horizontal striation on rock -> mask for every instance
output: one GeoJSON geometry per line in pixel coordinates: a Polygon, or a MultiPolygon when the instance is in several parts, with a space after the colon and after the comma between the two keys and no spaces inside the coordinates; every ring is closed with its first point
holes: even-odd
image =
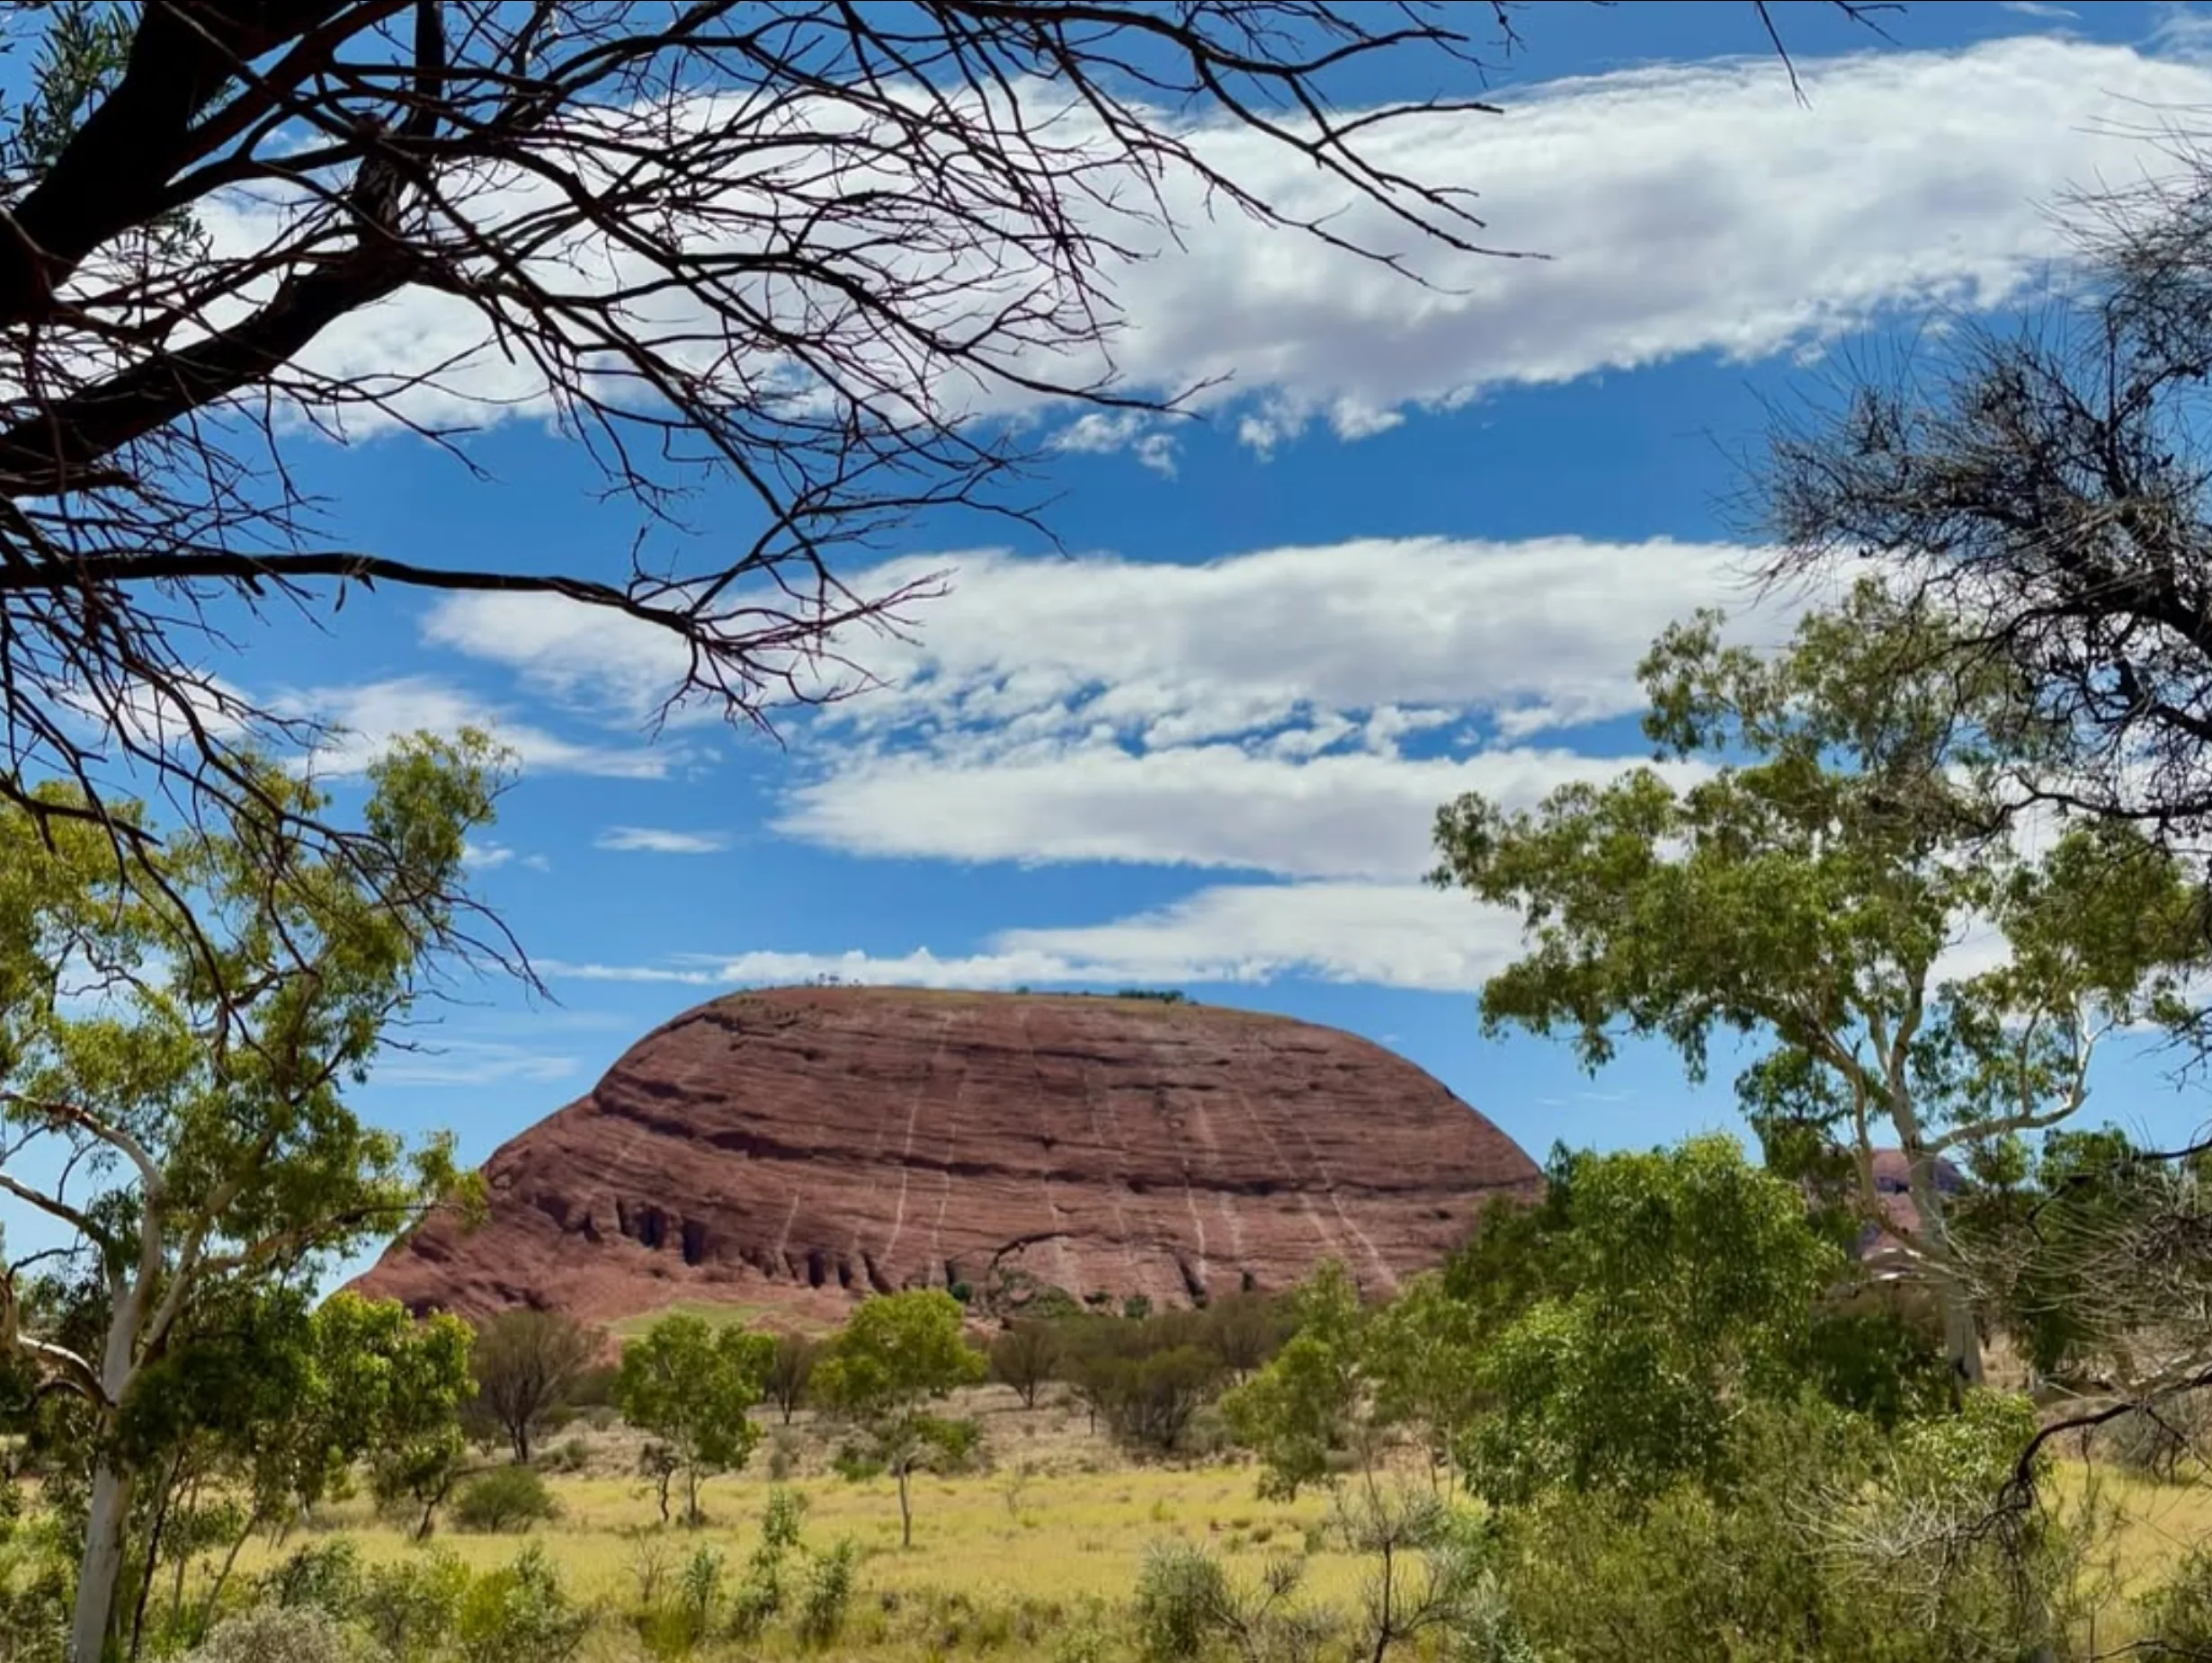
{"type": "Polygon", "coordinates": [[[636,1044],[587,1095],[501,1147],[486,1164],[491,1217],[471,1232],[440,1215],[393,1247],[359,1285],[366,1292],[477,1317],[522,1303],[609,1321],[678,1300],[745,1302],[825,1318],[865,1293],[919,1285],[1003,1286],[1009,1270],[1076,1295],[1182,1303],[1248,1286],[1287,1286],[1331,1257],[1379,1291],[1438,1261],[1461,1239],[1486,1196],[1536,1192],[1539,1170],[1510,1140],[1418,1067],[1357,1036],[1256,1012],[1141,999],[809,987],[733,995],[678,1016],[636,1044]]]}

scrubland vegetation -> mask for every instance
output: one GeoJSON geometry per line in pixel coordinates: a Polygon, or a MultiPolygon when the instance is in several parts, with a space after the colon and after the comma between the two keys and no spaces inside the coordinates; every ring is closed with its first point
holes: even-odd
{"type": "MultiPolygon", "coordinates": [[[[283,1334],[299,1347],[288,1463],[216,1427],[177,1427],[139,1481],[122,1585],[126,1651],[228,1660],[833,1656],[1102,1659],[1372,1658],[1614,1659],[1691,1654],[1867,1660],[2084,1656],[2118,1643],[2188,1648],[2204,1635],[2212,1575],[2196,1545],[2212,1507],[2186,1400],[2029,1446],[2054,1411],[2021,1389],[2034,1323],[1989,1309],[1993,1383],[1958,1391],[1940,1311],[1910,1282],[1879,1281],[1845,1250],[1851,1220],[1715,1137],[1647,1154],[1556,1154],[1540,1205],[1496,1205],[1449,1264],[1378,1298],[1332,1263],[1297,1290],[1231,1294],[1196,1310],[1106,1313],[1032,1286],[1020,1312],[977,1312],[939,1290],[871,1298],[844,1330],[817,1338],[762,1333],[684,1308],[647,1322],[610,1367],[599,1335],[551,1313],[513,1312],[477,1334],[337,1295],[283,1334]],[[788,1417],[767,1392],[777,1370],[803,1376],[788,1417]]],[[[4,1552],[5,1657],[49,1657],[63,1626],[88,1452],[34,1410],[16,1445],[4,1552]]],[[[2022,1202],[2052,1214],[2171,1205],[2163,1190],[2084,1196],[2065,1180],[2085,1151],[2062,1140],[2016,1185],[1975,1192],[1961,1235],[1997,1234],[2022,1202]]]]}

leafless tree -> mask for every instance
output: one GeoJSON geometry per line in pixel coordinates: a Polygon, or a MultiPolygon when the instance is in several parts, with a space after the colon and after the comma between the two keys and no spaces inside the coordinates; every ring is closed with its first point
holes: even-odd
{"type": "Polygon", "coordinates": [[[2054,732],[2072,746],[2072,766],[2041,792],[2062,806],[2144,823],[2181,846],[2201,849],[2212,816],[2212,475],[2203,387],[2212,360],[2212,151],[2168,133],[2169,173],[2131,190],[2074,199],[2068,206],[2077,246],[2048,298],[2016,330],[1958,325],[1856,372],[1778,422],[1759,490],[1759,521],[1779,547],[1774,574],[1790,578],[1850,561],[1873,560],[1928,588],[1970,624],[1976,647],[2008,657],[2026,672],[2054,732]]]}
{"type": "Polygon", "coordinates": [[[635,621],[674,647],[669,696],[755,722],[782,701],[833,698],[865,681],[853,653],[931,585],[865,586],[832,563],[920,514],[952,504],[1032,516],[1014,424],[984,420],[1021,396],[1114,409],[1173,407],[1177,391],[1124,388],[1091,350],[1113,335],[1113,269],[1170,235],[1182,193],[1404,270],[1407,247],[1495,253],[1464,188],[1396,172],[1385,138],[1397,121],[1476,110],[1488,65],[1512,46],[1512,7],[1387,0],[932,0],[890,7],[816,0],[70,0],[0,25],[40,55],[0,155],[0,793],[29,806],[35,779],[76,778],[81,813],[99,814],[120,778],[191,801],[248,791],[240,747],[300,740],[294,721],[209,667],[282,608],[326,621],[358,590],[542,593],[635,621]],[[454,425],[484,404],[487,368],[507,398],[544,413],[641,513],[627,554],[551,571],[522,559],[451,562],[349,546],[294,472],[301,436],[408,429],[470,467],[454,425]],[[1243,163],[1253,140],[1297,155],[1391,230],[1373,242],[1269,199],[1243,163]],[[434,302],[454,343],[435,363],[367,362],[343,341],[400,297],[434,302]],[[1385,67],[1446,91],[1352,112],[1334,90],[1385,67]],[[750,520],[702,535],[685,506],[718,479],[750,493],[750,520]]]}

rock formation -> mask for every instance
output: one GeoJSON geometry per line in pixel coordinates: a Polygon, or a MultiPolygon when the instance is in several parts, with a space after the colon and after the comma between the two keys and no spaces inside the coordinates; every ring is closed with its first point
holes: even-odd
{"type": "Polygon", "coordinates": [[[1485,1197],[1538,1192],[1539,1169],[1510,1140],[1418,1067],[1355,1036],[1281,1018],[1151,998],[979,994],[828,986],[733,995],[685,1012],[636,1044],[588,1094],[500,1148],[486,1164],[491,1217],[473,1230],[439,1215],[392,1247],[360,1284],[364,1292],[477,1318],[526,1303],[602,1322],[679,1302],[729,1302],[829,1320],[869,1291],[934,1285],[995,1301],[1048,1285],[1097,1303],[1141,1294],[1157,1305],[1294,1283],[1331,1256],[1378,1292],[1439,1261],[1464,1236],[1485,1197]]]}

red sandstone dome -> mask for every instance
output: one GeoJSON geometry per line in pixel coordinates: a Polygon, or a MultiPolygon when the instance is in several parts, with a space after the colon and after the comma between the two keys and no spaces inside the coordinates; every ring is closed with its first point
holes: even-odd
{"type": "Polygon", "coordinates": [[[833,987],[734,994],[684,1013],[638,1042],[587,1095],[501,1147],[486,1164],[491,1217],[471,1232],[440,1215],[393,1247],[359,1285],[365,1293],[476,1318],[528,1304],[602,1322],[680,1301],[743,1303],[832,1319],[868,1291],[961,1285],[993,1300],[1049,1285],[1075,1295],[1182,1303],[1247,1286],[1284,1287],[1333,1256],[1378,1293],[1440,1260],[1465,1235],[1484,1199],[1539,1191],[1539,1169],[1512,1141],[1415,1065],[1352,1035],[1277,1017],[1152,998],[961,993],[833,987]]]}

